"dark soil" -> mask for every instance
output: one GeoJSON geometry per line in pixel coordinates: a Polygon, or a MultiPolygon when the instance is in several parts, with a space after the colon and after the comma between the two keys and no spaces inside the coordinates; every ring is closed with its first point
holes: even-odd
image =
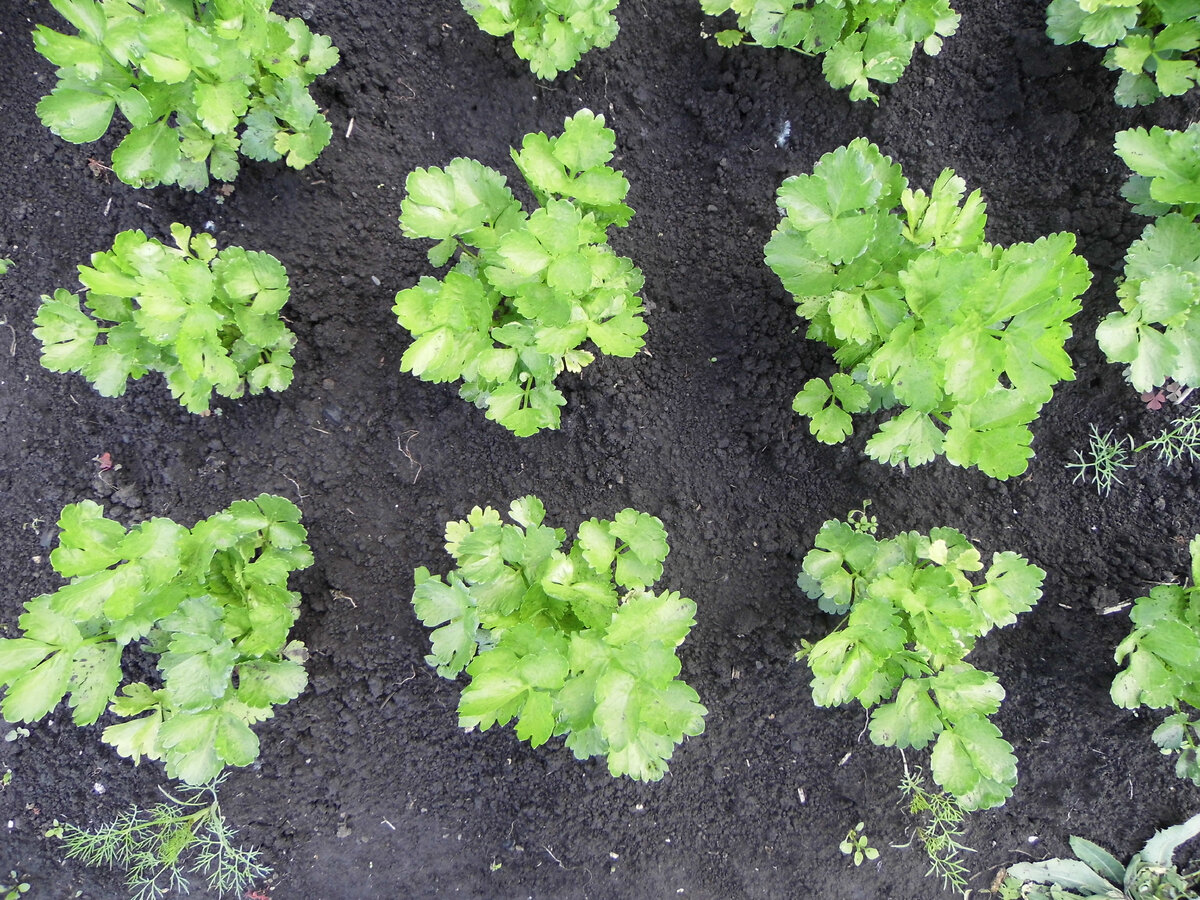
{"type": "MultiPolygon", "coordinates": [[[[1094,324],[1111,308],[1124,250],[1145,224],[1118,195],[1127,171],[1111,151],[1114,131],[1137,124],[1182,128],[1197,115],[1194,99],[1119,110],[1097,50],[1054,47],[1043,35],[1043,0],[959,0],[963,25],[938,58],[920,56],[875,108],[827,87],[817,62],[781,51],[725,50],[704,39],[696,0],[623,0],[617,41],[550,85],[537,82],[507,44],[482,34],[454,0],[280,0],[275,6],[334,38],[344,61],[314,88],[335,127],[333,145],[305,172],[248,162],[231,196],[132,189],[87,166],[110,158],[117,130],[95,145],[69,146],[40,126],[33,109],[54,78],[28,39],[34,23],[63,24],[46,0],[8,0],[0,10],[0,251],[17,265],[0,283],[1,422],[0,619],[12,633],[22,602],[60,584],[46,560],[62,505],[92,497],[127,524],[158,514],[190,524],[245,496],[276,492],[301,503],[317,563],[291,582],[305,597],[297,634],[312,649],[310,689],[261,727],[261,761],[228,777],[223,806],[277,871],[263,889],[277,898],[516,897],[557,898],[930,898],[942,896],[919,850],[903,849],[908,822],[898,805],[901,755],[868,742],[862,710],[815,708],[795,648],[833,626],[795,587],[795,573],[820,524],[872,498],[884,532],[953,525],[986,551],[1015,549],[1049,572],[1041,605],[980,645],[972,661],[996,672],[1009,694],[997,722],[1020,756],[1020,785],[1005,807],[970,818],[972,887],[985,890],[1005,862],[1065,853],[1068,834],[1087,835],[1127,859],[1153,832],[1200,810],[1200,792],[1176,777],[1149,739],[1160,714],[1136,716],[1110,703],[1114,648],[1130,624],[1106,609],[1187,572],[1186,541],[1200,530],[1197,470],[1146,460],[1104,501],[1064,469],[1091,424],[1146,438],[1171,416],[1147,410],[1095,347],[1094,324]],[[990,240],[1007,243],[1070,229],[1096,274],[1071,344],[1079,379],[1061,387],[1036,426],[1035,457],[1026,475],[1004,483],[939,462],[904,472],[866,460],[861,435],[842,448],[816,444],[789,405],[805,379],[831,371],[827,348],[804,340],[789,297],[762,261],[780,181],[860,134],[872,138],[922,187],[949,165],[987,197],[990,240]],[[526,492],[540,495],[558,527],[633,506],[663,519],[672,547],[663,584],[697,600],[699,622],[682,648],[683,674],[709,708],[706,733],[679,746],[662,783],[614,780],[598,760],[578,763],[557,739],[533,751],[506,728],[466,735],[456,727],[457,686],[424,665],[429,639],[409,607],[414,566],[448,570],[441,530],[476,504],[503,507],[526,492]],[[638,215],[612,242],[646,272],[647,351],[630,360],[604,358],[561,382],[568,398],[561,431],[518,440],[458,398],[452,385],[428,385],[398,371],[408,339],[390,312],[393,294],[429,272],[424,243],[401,238],[396,222],[407,172],[469,155],[518,178],[507,152],[527,131],[553,131],[582,106],[606,114],[638,215]],[[221,404],[219,416],[186,414],[153,375],[108,401],[78,378],[43,371],[31,323],[41,294],[76,285],[74,267],[130,227],[163,237],[172,222],[214,227],[218,240],[276,254],[292,276],[288,317],[299,337],[295,383],[286,393],[221,404]],[[882,856],[855,870],[836,846],[859,819],[882,856]],[[121,468],[100,478],[94,457],[107,451],[121,468]]],[[[40,898],[124,896],[115,874],[61,861],[61,845],[42,836],[53,820],[99,824],[134,802],[152,802],[166,776],[155,762],[135,767],[98,740],[104,721],[80,730],[59,712],[0,748],[12,782],[0,791],[0,882],[14,869],[40,898]]]]}

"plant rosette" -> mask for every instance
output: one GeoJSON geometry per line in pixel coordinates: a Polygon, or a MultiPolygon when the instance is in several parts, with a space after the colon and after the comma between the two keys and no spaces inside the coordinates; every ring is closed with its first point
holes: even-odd
{"type": "Polygon", "coordinates": [[[910,190],[899,166],[863,137],[820,158],[811,174],[788,177],[777,193],[784,216],[765,248],[765,260],[796,300],[798,314],[809,321],[807,337],[829,344],[840,371],[828,379],[812,378],[795,397],[792,409],[809,419],[810,432],[822,443],[840,444],[853,434],[853,414],[902,407],[902,411],[883,422],[864,447],[868,457],[892,465],[922,465],[943,454],[949,462],[1002,479],[1025,473],[1033,453],[1030,427],[1058,382],[1075,378],[1064,344],[1072,333],[1068,321],[1080,308],[1079,298],[1092,280],[1086,262],[1074,252],[1075,236],[1066,232],[1007,247],[984,243],[985,206],[978,189],[964,199],[965,183],[949,169],[943,171],[929,192],[910,190]]]}
{"type": "Polygon", "coordinates": [[[493,0],[462,0],[462,5],[484,32],[496,37],[511,35],[514,49],[518,57],[528,62],[531,70],[538,78],[550,80],[575,66],[586,51],[609,47],[620,28],[613,13],[620,0],[493,0]]]}
{"type": "Polygon", "coordinates": [[[29,600],[19,621],[21,637],[0,640],[0,685],[7,688],[0,711],[8,722],[35,722],[50,714],[65,697],[75,725],[90,725],[107,710],[128,721],[106,726],[101,739],[137,763],[144,757],[165,762],[167,774],[195,786],[211,783],[228,766],[248,766],[259,756],[259,741],[250,726],[273,716],[273,707],[299,696],[306,684],[304,644],[287,639],[298,612],[300,594],[287,590],[287,575],[313,563],[297,507],[285,498],[263,494],[252,500],[241,500],[189,529],[166,518],[154,518],[128,529],[103,515],[103,508],[90,500],[69,505],[61,511],[59,545],[49,556],[54,570],[71,581],[56,591],[29,600]],[[122,655],[130,645],[157,659],[158,687],[142,682],[123,684],[122,655]]]}
{"type": "Polygon", "coordinates": [[[150,371],[162,372],[172,395],[190,412],[208,414],[212,393],[231,398],[285,389],[292,381],[293,349],[296,339],[279,314],[289,297],[287,272],[272,255],[232,246],[218,251],[213,237],[175,223],[170,230],[176,246],[171,248],[135,229],[118,233],[112,249],[91,255],[91,266],[79,265],[80,280],[87,289],[81,310],[79,297],[62,288],[42,298],[33,333],[44,345],[40,363],[52,372],[80,372],[103,397],[124,395],[129,378],[138,380],[150,371]]]}
{"type": "Polygon", "coordinates": [[[837,89],[848,88],[851,101],[869,100],[878,105],[878,96],[871,88],[871,82],[888,85],[898,81],[908,66],[918,44],[930,57],[939,54],[944,39],[956,33],[960,19],[947,0],[700,0],[703,13],[716,16],[733,11],[738,28],[718,31],[714,36],[722,47],[749,45],[768,48],[781,47],[809,56],[823,56],[823,72],[829,85],[837,89]]]}
{"type": "Polygon", "coordinates": [[[460,396],[486,410],[487,417],[523,437],[559,425],[564,396],[554,384],[561,371],[579,372],[595,359],[585,343],[610,356],[631,357],[643,346],[642,272],[627,258],[616,255],[607,243],[607,228],[627,225],[634,212],[623,202],[630,186],[622,174],[608,166],[617,144],[603,117],[584,109],[566,120],[562,135],[551,138],[542,133],[529,134],[512,157],[540,206],[526,214],[500,173],[472,159],[457,158],[444,168],[417,169],[408,176],[399,220],[403,235],[439,241],[427,254],[431,265],[440,266],[457,257],[454,266],[441,280],[428,276],[396,295],[395,314],[414,339],[401,360],[401,369],[431,383],[461,381],[460,396]]]}
{"type": "Polygon", "coordinates": [[[812,698],[818,706],[828,707],[857,702],[870,713],[870,736],[875,745],[922,749],[931,744],[931,777],[967,811],[1001,806],[1017,784],[1017,765],[1013,749],[990,719],[999,709],[1005,693],[995,676],[964,661],[979,639],[995,628],[1012,624],[1040,598],[1045,572],[1011,551],[996,553],[980,584],[973,583],[967,575],[984,569],[979,553],[961,533],[951,528],[934,528],[928,536],[909,531],[883,541],[849,521],[829,520],[823,525],[804,561],[797,585],[826,612],[846,615],[836,630],[814,644],[805,644],[797,654],[812,670],[812,698]]]}
{"type": "Polygon", "coordinates": [[[69,36],[39,24],[33,34],[35,49],[56,67],[57,85],[37,106],[38,117],[53,133],[72,143],[91,143],[106,134],[117,109],[132,127],[112,154],[112,169],[120,180],[137,188],[169,183],[200,192],[213,179],[233,182],[239,170],[239,154],[258,160],[283,160],[293,168],[305,168],[328,145],[333,130],[308,91],[308,85],[338,62],[339,54],[326,36],[313,34],[300,18],[286,19],[270,11],[272,0],[224,0],[193,3],[174,0],[50,0],[52,5],[79,33],[69,36]]]}
{"type": "Polygon", "coordinates": [[[1106,68],[1120,73],[1114,95],[1115,102],[1124,107],[1147,105],[1164,96],[1179,96],[1191,90],[1200,78],[1196,57],[1200,47],[1200,9],[1192,2],[1176,0],[1052,0],[1047,9],[1047,35],[1058,45],[1086,42],[1090,46],[1107,49],[1103,62],[1106,68]]]}
{"type": "Polygon", "coordinates": [[[447,679],[465,670],[472,682],[463,689],[458,709],[460,727],[485,731],[516,719],[516,735],[536,747],[558,734],[578,759],[604,755],[611,775],[651,781],[662,779],[676,744],[703,731],[706,711],[695,691],[678,677],[682,668],[675,651],[695,623],[696,603],[673,591],[651,592],[668,552],[665,529],[657,518],[632,509],[621,510],[612,521],[591,519],[581,524],[568,552],[562,550],[566,532],[545,525],[542,501],[530,495],[510,504],[508,525],[493,508],[474,508],[467,518],[446,526],[446,549],[459,565],[444,580],[422,567],[415,571],[414,609],[423,623],[432,628],[432,651],[425,660],[447,679]]]}

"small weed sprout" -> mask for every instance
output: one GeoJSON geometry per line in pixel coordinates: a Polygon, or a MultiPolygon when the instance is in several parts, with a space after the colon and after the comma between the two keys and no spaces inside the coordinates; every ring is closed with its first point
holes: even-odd
{"type": "Polygon", "coordinates": [[[872,501],[868,499],[864,499],[861,510],[851,510],[845,520],[857,533],[875,535],[878,530],[878,517],[869,515],[867,511],[872,501]]]}
{"type": "Polygon", "coordinates": [[[226,822],[216,794],[219,779],[205,786],[185,788],[182,800],[161,789],[167,800],[144,810],[135,805],[109,823],[87,830],[66,824],[62,837],[67,849],[67,857],[80,859],[87,865],[123,868],[132,900],[159,900],[171,892],[188,893],[190,889],[189,875],[203,875],[209,889],[220,895],[241,895],[257,881],[271,875],[271,868],[258,862],[259,851],[236,846],[237,831],[226,822]]]}
{"type": "Polygon", "coordinates": [[[8,879],[12,884],[0,884],[0,900],[17,900],[24,895],[31,889],[31,885],[25,881],[21,881],[16,870],[10,870],[8,879]]]}
{"type": "Polygon", "coordinates": [[[839,844],[839,849],[842,854],[853,857],[854,866],[859,866],[866,860],[876,860],[879,856],[879,851],[875,848],[870,846],[868,837],[863,833],[864,823],[860,821],[857,825],[848,832],[846,839],[839,844]]]}
{"type": "Polygon", "coordinates": [[[944,889],[957,891],[966,896],[969,873],[959,854],[975,851],[959,842],[963,829],[963,822],[966,812],[952,796],[942,791],[931,791],[926,788],[923,771],[919,768],[910,772],[906,766],[905,774],[899,786],[904,798],[901,802],[920,823],[912,827],[910,841],[896,848],[907,848],[918,842],[924,849],[931,864],[925,876],[934,875],[941,877],[944,889]]]}

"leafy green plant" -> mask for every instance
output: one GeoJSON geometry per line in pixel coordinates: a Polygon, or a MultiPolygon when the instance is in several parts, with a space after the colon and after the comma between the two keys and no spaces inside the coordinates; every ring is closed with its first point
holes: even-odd
{"type": "Polygon", "coordinates": [[[1134,455],[1149,450],[1157,450],[1159,459],[1169,466],[1184,458],[1194,463],[1200,460],[1200,408],[1195,408],[1186,414],[1178,417],[1156,437],[1137,446],[1129,434],[1122,440],[1115,439],[1111,430],[1101,435],[1094,424],[1090,426],[1089,446],[1087,452],[1076,451],[1077,462],[1067,464],[1067,468],[1078,470],[1074,482],[1094,483],[1100,496],[1107,496],[1115,484],[1123,484],[1119,473],[1135,468],[1134,455]]]}
{"type": "Polygon", "coordinates": [[[167,799],[145,810],[135,805],[113,821],[89,830],[66,824],[62,836],[69,858],[79,859],[88,865],[114,867],[124,871],[131,900],[157,900],[171,893],[190,893],[190,874],[203,876],[210,891],[241,896],[257,881],[269,877],[272,869],[258,861],[260,852],[237,845],[237,832],[223,816],[217,794],[218,782],[185,788],[181,799],[159,788],[167,799]]]}
{"type": "Polygon", "coordinates": [[[474,508],[467,519],[446,525],[446,549],[459,565],[443,580],[422,567],[415,571],[414,609],[423,623],[434,628],[428,663],[449,679],[466,669],[472,680],[461,692],[459,726],[483,731],[516,718],[516,735],[537,748],[553,735],[565,735],[565,745],[580,759],[603,755],[613,776],[627,775],[638,780],[660,780],[676,744],[703,731],[706,712],[694,690],[681,680],[676,649],[694,625],[695,603],[676,592],[648,590],[660,578],[669,547],[659,519],[632,509],[621,510],[612,521],[591,519],[581,524],[568,552],[561,551],[566,532],[543,525],[545,510],[539,498],[528,496],[511,503],[507,526],[493,508],[474,508]]]}
{"type": "Polygon", "coordinates": [[[603,49],[610,45],[620,29],[613,12],[620,0],[462,0],[462,5],[482,30],[491,35],[501,37],[511,34],[516,55],[530,63],[531,70],[537,77],[549,80],[574,67],[584,53],[595,48],[603,49]]]}
{"type": "Polygon", "coordinates": [[[1111,691],[1113,702],[1124,708],[1166,708],[1174,711],[1153,734],[1153,739],[1164,754],[1177,754],[1176,773],[1200,786],[1200,623],[1200,535],[1190,543],[1192,585],[1166,584],[1154,587],[1148,595],[1135,599],[1130,615],[1135,628],[1116,648],[1115,659],[1126,666],[1114,679],[1111,691]]]}
{"type": "Polygon", "coordinates": [[[1117,133],[1115,151],[1134,172],[1122,191],[1138,213],[1158,217],[1129,248],[1118,292],[1121,310],[1110,313],[1096,329],[1097,340],[1109,361],[1129,363],[1128,378],[1138,392],[1146,392],[1171,380],[1182,386],[1200,386],[1200,227],[1195,220],[1200,212],[1200,122],[1182,132],[1135,128],[1117,133]]]}
{"type": "Polygon", "coordinates": [[[43,343],[42,366],[54,372],[79,372],[105,397],[123,396],[129,378],[139,379],[149,371],[162,372],[172,395],[191,412],[208,413],[212,391],[230,399],[267,390],[281,391],[291,383],[295,338],[279,314],[289,296],[287,273],[278,260],[267,253],[231,247],[218,251],[212,236],[175,224],[170,230],[176,246],[171,248],[137,230],[118,233],[111,250],[92,254],[90,266],[78,266],[81,281],[88,290],[81,310],[79,297],[62,288],[42,298],[33,333],[43,343]]]}
{"type": "Polygon", "coordinates": [[[879,851],[870,845],[868,837],[863,832],[866,823],[860,822],[849,831],[846,838],[839,845],[839,850],[843,855],[852,856],[855,867],[859,866],[866,860],[876,860],[879,856],[879,851]]]}
{"type": "Polygon", "coordinates": [[[51,0],[53,6],[79,33],[70,36],[39,25],[32,34],[37,51],[57,67],[57,85],[36,107],[41,121],[56,134],[71,143],[88,143],[104,136],[117,109],[132,127],[112,155],[112,169],[123,182],[140,188],[170,183],[199,192],[213,179],[232,182],[239,171],[239,154],[258,160],[280,160],[299,170],[313,161],[330,141],[331,127],[308,92],[308,84],[338,62],[338,52],[327,37],[313,34],[299,18],[286,19],[270,12],[271,0],[51,0]]]}
{"type": "Polygon", "coordinates": [[[13,260],[6,258],[0,258],[0,275],[7,274],[8,270],[14,265],[13,260]]]}
{"type": "Polygon", "coordinates": [[[736,14],[738,28],[718,31],[714,37],[724,48],[745,44],[769,48],[782,47],[809,56],[823,56],[823,74],[833,88],[850,88],[850,100],[879,102],[870,82],[889,84],[897,82],[909,64],[918,43],[929,56],[939,54],[944,38],[956,33],[960,18],[946,0],[700,0],[704,13],[717,16],[730,11],[736,14]]]}
{"type": "Polygon", "coordinates": [[[900,168],[863,137],[822,157],[811,174],[785,179],[776,196],[785,216],[764,249],[767,262],[798,302],[798,314],[809,321],[808,337],[830,344],[841,373],[808,381],[792,403],[821,443],[840,443],[853,433],[852,414],[901,406],[903,411],[883,423],[864,448],[871,459],[892,464],[920,465],[942,454],[954,465],[975,467],[996,478],[1023,474],[1033,453],[1029,425],[1051,397],[1055,383],[1075,377],[1064,343],[1071,333],[1067,320],[1080,309],[1079,297],[1091,281],[1086,262],[1074,252],[1075,236],[1064,232],[1004,248],[983,242],[985,211],[979,190],[964,199],[965,183],[947,168],[928,193],[910,190],[900,168]]]}
{"type": "Polygon", "coordinates": [[[401,369],[431,383],[463,380],[460,396],[487,410],[486,416],[523,437],[559,425],[564,398],[553,382],[562,369],[578,372],[595,358],[582,345],[589,341],[605,354],[630,358],[643,346],[642,273],[628,259],[615,254],[607,244],[607,228],[627,225],[634,211],[623,203],[629,186],[624,176],[607,165],[615,150],[615,134],[605,126],[604,118],[584,109],[566,120],[562,136],[528,135],[512,157],[540,206],[527,215],[500,174],[474,160],[458,158],[443,168],[417,169],[408,176],[399,225],[406,236],[439,241],[427,254],[432,265],[440,267],[457,254],[456,263],[441,281],[429,276],[397,294],[394,313],[415,339],[402,358],[401,369]]]}
{"type": "Polygon", "coordinates": [[[0,640],[0,685],[8,687],[0,711],[8,722],[34,722],[52,712],[66,695],[75,725],[94,723],[107,708],[127,721],[105,727],[102,739],[127,758],[163,760],[169,776],[197,786],[214,780],[226,766],[247,766],[259,756],[259,741],[250,726],[273,716],[273,706],[296,698],[307,684],[302,643],[288,641],[288,633],[298,614],[299,594],[286,589],[288,574],[313,563],[297,507],[285,498],[263,494],[251,501],[242,499],[189,529],[166,518],[154,518],[129,529],[103,515],[103,508],[90,500],[68,505],[61,513],[59,546],[49,555],[53,568],[71,583],[28,601],[19,622],[21,637],[0,640]],[[138,681],[123,686],[122,653],[133,643],[157,659],[160,688],[138,681]]]}
{"type": "Polygon", "coordinates": [[[930,791],[926,786],[923,771],[919,768],[911,772],[907,768],[900,786],[909,814],[920,821],[912,829],[910,841],[898,847],[907,847],[919,842],[926,853],[931,866],[925,874],[940,877],[945,889],[958,891],[966,896],[969,872],[960,855],[975,851],[960,842],[966,812],[954,797],[941,790],[930,791]]]}
{"type": "Polygon", "coordinates": [[[1195,889],[1200,887],[1200,870],[1183,874],[1171,861],[1178,846],[1200,833],[1200,814],[1183,823],[1157,832],[1131,860],[1127,866],[1121,864],[1112,854],[1090,841],[1072,836],[1069,845],[1079,859],[1058,858],[1036,863],[1019,863],[1008,868],[1001,896],[1029,900],[1172,900],[1185,900],[1197,896],[1195,889]]]}
{"type": "Polygon", "coordinates": [[[1146,105],[1163,96],[1178,96],[1190,90],[1200,77],[1196,62],[1200,47],[1200,10],[1192,0],[1052,0],[1047,11],[1047,34],[1057,45],[1071,44],[1082,41],[1094,47],[1108,48],[1103,63],[1106,68],[1120,73],[1115,93],[1115,101],[1122,106],[1146,105]]]}
{"type": "Polygon", "coordinates": [[[812,696],[817,706],[836,706],[855,701],[870,712],[870,737],[876,745],[923,749],[932,742],[931,777],[966,811],[1001,806],[1016,784],[1017,770],[1013,749],[990,720],[1006,694],[994,675],[964,661],[978,640],[994,628],[1011,624],[1038,601],[1045,573],[1014,552],[996,552],[981,584],[974,584],[966,575],[983,569],[979,552],[956,529],[935,527],[928,536],[909,531],[883,541],[849,522],[830,520],[823,524],[804,560],[797,584],[828,613],[847,614],[836,630],[814,644],[803,645],[796,659],[806,659],[812,672],[812,696]]]}

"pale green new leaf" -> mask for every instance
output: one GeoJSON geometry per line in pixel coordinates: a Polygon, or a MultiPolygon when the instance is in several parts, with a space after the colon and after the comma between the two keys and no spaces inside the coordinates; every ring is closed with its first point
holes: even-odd
{"type": "Polygon", "coordinates": [[[810,379],[793,400],[793,410],[800,414],[810,417],[810,430],[821,443],[834,444],[843,442],[853,431],[851,413],[860,412],[868,408],[870,398],[867,390],[843,373],[835,373],[828,382],[818,379],[810,379]]]}
{"type": "Polygon", "coordinates": [[[128,758],[132,758],[135,764],[140,764],[142,756],[154,760],[161,759],[161,746],[159,738],[159,732],[162,722],[162,709],[155,708],[153,712],[140,718],[106,727],[101,735],[104,742],[114,747],[119,755],[128,758]]]}

